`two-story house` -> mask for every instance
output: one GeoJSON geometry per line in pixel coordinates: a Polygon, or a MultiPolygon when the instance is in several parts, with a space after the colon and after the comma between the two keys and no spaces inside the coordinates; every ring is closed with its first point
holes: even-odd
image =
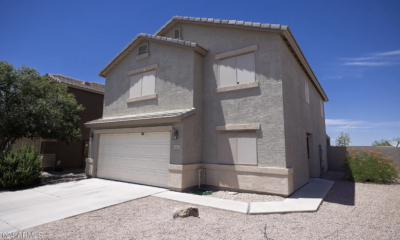
{"type": "Polygon", "coordinates": [[[164,187],[174,190],[182,191],[197,186],[199,181],[198,169],[204,169],[202,180],[206,185],[232,190],[290,195],[294,191],[309,182],[309,177],[318,177],[327,165],[324,104],[328,99],[288,27],[280,25],[206,18],[174,17],[153,35],[139,34],[100,71],[99,75],[106,78],[103,118],[85,124],[92,130],[88,163],[91,167],[90,174],[96,177],[164,187]]]}

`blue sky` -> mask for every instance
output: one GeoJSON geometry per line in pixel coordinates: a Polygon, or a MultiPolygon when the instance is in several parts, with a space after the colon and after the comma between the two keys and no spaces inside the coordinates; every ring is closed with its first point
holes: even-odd
{"type": "Polygon", "coordinates": [[[332,138],[332,144],[340,131],[349,132],[353,145],[370,145],[372,141],[384,138],[391,139],[400,135],[400,1],[379,0],[375,1],[265,1],[153,1],[35,1],[1,0],[0,6],[0,60],[6,60],[18,67],[25,65],[37,69],[41,74],[54,73],[72,77],[83,80],[104,83],[104,79],[97,75],[101,68],[107,63],[129,42],[139,33],[154,33],[174,15],[240,20],[288,25],[330,100],[325,105],[327,132],[332,138]]]}

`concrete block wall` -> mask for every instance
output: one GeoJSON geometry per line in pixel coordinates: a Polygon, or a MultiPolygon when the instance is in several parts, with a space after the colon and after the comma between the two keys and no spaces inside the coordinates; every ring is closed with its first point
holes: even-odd
{"type": "MultiPolygon", "coordinates": [[[[344,160],[341,160],[340,158],[344,159],[346,156],[346,147],[330,146],[328,148],[327,146],[328,160],[328,170],[335,171],[339,171],[342,165],[344,160]]],[[[365,148],[367,152],[371,150],[375,152],[382,152],[382,156],[389,157],[393,157],[393,160],[397,161],[397,166],[400,166],[400,148],[398,147],[389,147],[379,146],[381,147],[373,146],[348,146],[347,148],[351,151],[352,148],[356,148],[356,152],[362,152],[362,148],[365,148]]]]}

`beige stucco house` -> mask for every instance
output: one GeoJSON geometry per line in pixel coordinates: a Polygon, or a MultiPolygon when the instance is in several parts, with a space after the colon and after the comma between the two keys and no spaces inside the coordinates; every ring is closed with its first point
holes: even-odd
{"type": "Polygon", "coordinates": [[[91,130],[90,152],[87,161],[87,173],[95,177],[152,185],[180,191],[198,186],[198,169],[204,169],[202,184],[226,189],[287,195],[309,182],[309,177],[318,177],[327,166],[324,103],[329,100],[287,26],[206,18],[174,17],[153,35],[139,34],[100,71],[99,75],[106,78],[103,118],[86,123],[91,130]]]}

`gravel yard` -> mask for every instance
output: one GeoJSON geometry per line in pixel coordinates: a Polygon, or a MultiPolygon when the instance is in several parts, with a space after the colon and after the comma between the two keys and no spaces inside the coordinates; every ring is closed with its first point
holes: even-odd
{"type": "Polygon", "coordinates": [[[248,215],[213,209],[199,206],[200,218],[171,219],[173,210],[187,204],[154,197],[148,197],[62,220],[24,230],[24,232],[42,233],[45,239],[264,239],[265,234],[270,239],[400,239],[400,184],[381,185],[357,183],[341,180],[341,172],[328,172],[323,178],[336,181],[317,213],[309,213],[277,214],[265,215],[248,215]]]}
{"type": "Polygon", "coordinates": [[[25,188],[26,187],[12,188],[0,188],[0,192],[4,192],[22,190],[31,188],[44,185],[54,184],[82,180],[88,178],[85,174],[84,169],[68,169],[61,172],[53,171],[43,171],[42,174],[42,183],[40,184],[25,188]]]}
{"type": "Polygon", "coordinates": [[[68,169],[61,172],[53,171],[42,172],[42,185],[53,184],[61,183],[65,182],[76,181],[88,178],[85,174],[84,169],[68,169]]]}
{"type": "Polygon", "coordinates": [[[211,194],[213,195],[205,195],[205,196],[224,199],[237,201],[246,202],[264,202],[281,201],[285,200],[285,197],[284,197],[273,195],[266,194],[248,193],[233,192],[222,190],[211,189],[213,193],[211,194]]]}

